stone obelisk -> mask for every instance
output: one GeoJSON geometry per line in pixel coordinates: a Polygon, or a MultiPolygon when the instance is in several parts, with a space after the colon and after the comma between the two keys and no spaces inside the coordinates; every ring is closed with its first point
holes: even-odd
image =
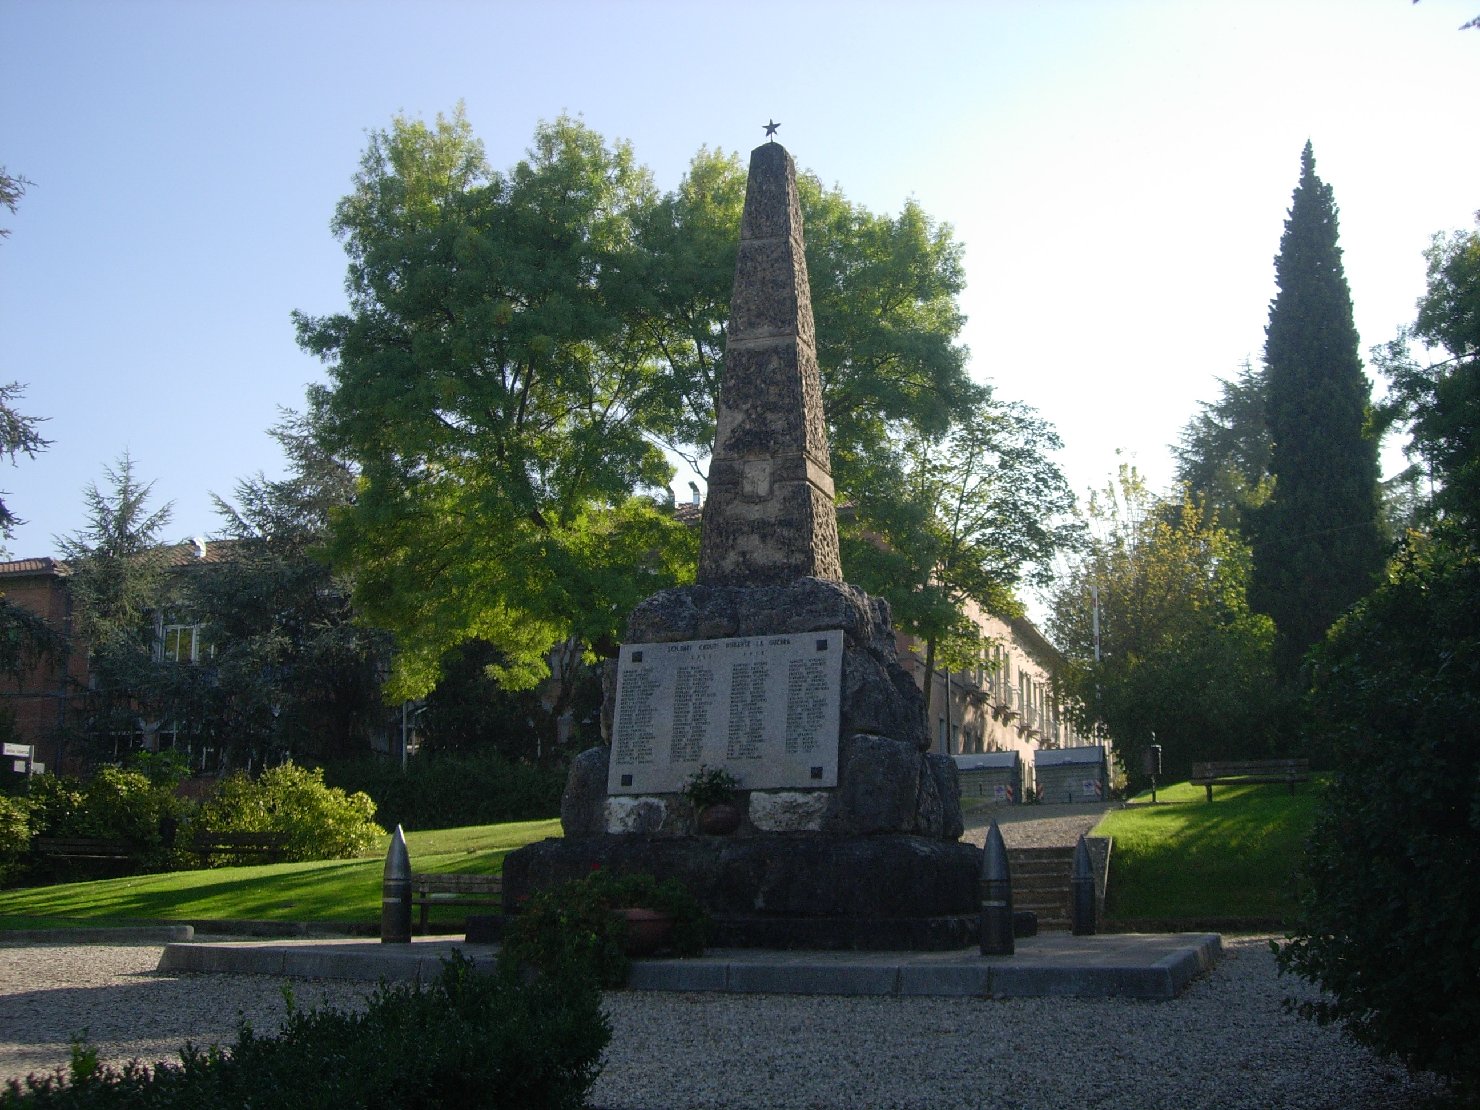
{"type": "Polygon", "coordinates": [[[963,842],[958,780],[951,757],[931,753],[922,693],[898,659],[888,604],[843,581],[794,163],[783,147],[769,142],[751,153],[696,585],[659,591],[633,608],[619,658],[607,666],[602,744],[575,757],[560,808],[564,837],[521,848],[504,860],[505,905],[536,890],[601,869],[645,872],[683,882],[711,914],[713,943],[728,946],[851,948],[946,948],[976,940],[981,851],[963,842]],[[740,824],[730,835],[703,835],[696,805],[683,788],[687,775],[707,764],[735,774],[740,824]]]}
{"type": "Polygon", "coordinates": [[[784,585],[804,576],[841,581],[834,493],[815,346],[815,335],[794,164],[786,149],[772,141],[752,153],[741,230],[707,498],[703,513],[698,579],[701,584],[744,586],[784,585]]]}

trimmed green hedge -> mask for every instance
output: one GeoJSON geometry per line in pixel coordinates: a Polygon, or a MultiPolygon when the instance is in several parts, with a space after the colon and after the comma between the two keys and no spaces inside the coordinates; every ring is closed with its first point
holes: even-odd
{"type": "Polygon", "coordinates": [[[329,763],[324,766],[325,781],[348,791],[363,791],[375,800],[377,822],[390,829],[396,825],[423,830],[552,818],[558,815],[566,777],[565,767],[543,768],[509,761],[492,752],[478,755],[424,754],[412,759],[404,773],[394,760],[367,758],[329,763]]]}

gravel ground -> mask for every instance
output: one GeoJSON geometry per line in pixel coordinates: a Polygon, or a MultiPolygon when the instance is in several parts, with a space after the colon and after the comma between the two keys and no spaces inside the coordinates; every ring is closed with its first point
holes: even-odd
{"type": "Polygon", "coordinates": [[[961,839],[980,847],[984,845],[988,823],[994,817],[997,821],[1007,848],[1028,848],[1074,846],[1080,835],[1088,833],[1110,809],[1115,808],[1112,802],[1091,805],[1026,805],[985,807],[969,811],[965,814],[966,830],[961,839]]]}
{"type": "MultiPolygon", "coordinates": [[[[1284,998],[1310,996],[1305,984],[1278,977],[1267,937],[1224,938],[1225,959],[1174,1001],[1040,999],[984,1000],[817,997],[616,992],[605,999],[614,1034],[591,1102],[605,1110],[676,1110],[689,1107],[780,1108],[1124,1107],[1129,1108],[1424,1108],[1444,1092],[1433,1076],[1412,1076],[1347,1041],[1339,1032],[1284,1013],[1284,998]]],[[[186,1039],[202,1045],[233,1040],[239,1015],[260,1031],[277,1030],[283,1015],[283,982],[272,977],[157,974],[159,946],[0,945],[0,1081],[65,1065],[71,1036],[84,1028],[105,1062],[174,1059],[186,1039]]],[[[1109,807],[1034,806],[994,812],[1010,848],[1073,844],[1109,807]]],[[[373,987],[364,983],[315,981],[290,984],[299,1005],[358,1006],[373,987]]],[[[978,824],[964,838],[981,844],[986,829],[978,824]]]]}
{"type": "MultiPolygon", "coordinates": [[[[707,1107],[783,1108],[866,1107],[1183,1107],[1420,1108],[1443,1088],[1430,1077],[1412,1078],[1325,1029],[1282,1012],[1281,1000],[1301,985],[1278,979],[1266,938],[1225,938],[1226,958],[1173,1002],[1047,999],[983,1000],[754,996],[620,992],[606,996],[614,1034],[592,1104],[613,1110],[707,1107]]],[[[105,1061],[174,1059],[186,1038],[201,1044],[233,1040],[238,1013],[261,1031],[276,1030],[283,1015],[282,982],[267,976],[157,975],[158,946],[0,945],[0,1080],[65,1065],[70,1035],[86,1027],[105,1061]]],[[[297,982],[291,986],[298,1004],[358,1005],[371,988],[365,983],[297,982]]]]}

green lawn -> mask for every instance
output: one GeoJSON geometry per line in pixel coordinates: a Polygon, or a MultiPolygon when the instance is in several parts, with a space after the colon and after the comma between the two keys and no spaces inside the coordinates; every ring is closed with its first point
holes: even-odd
{"type": "MultiPolygon", "coordinates": [[[[148,875],[0,891],[0,930],[83,923],[103,925],[136,920],[211,920],[238,919],[338,923],[379,921],[383,855],[358,859],[247,866],[148,875]]],[[[558,819],[410,833],[406,835],[413,871],[499,873],[506,853],[526,844],[561,834],[558,819]]],[[[432,919],[462,919],[468,911],[456,907],[433,911],[432,919]]]]}
{"type": "Polygon", "coordinates": [[[1251,924],[1282,920],[1294,905],[1293,877],[1322,787],[1319,780],[1297,786],[1294,798],[1280,785],[1214,787],[1214,800],[1208,804],[1203,788],[1180,782],[1158,790],[1158,805],[1150,805],[1150,794],[1136,796],[1133,807],[1109,812],[1093,833],[1114,838],[1105,916],[1110,921],[1151,921],[1187,926],[1199,921],[1247,919],[1251,924]]]}

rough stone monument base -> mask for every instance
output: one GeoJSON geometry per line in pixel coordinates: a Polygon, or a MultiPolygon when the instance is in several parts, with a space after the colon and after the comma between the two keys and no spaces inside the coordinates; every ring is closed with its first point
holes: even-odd
{"type": "Polygon", "coordinates": [[[800,835],[765,835],[746,837],[649,837],[620,834],[570,840],[548,839],[509,854],[502,875],[506,905],[516,906],[532,892],[589,874],[595,866],[619,872],[638,871],[682,881],[708,910],[712,921],[710,943],[715,946],[789,949],[944,950],[976,944],[980,851],[972,845],[903,834],[843,838],[800,835]]]}

